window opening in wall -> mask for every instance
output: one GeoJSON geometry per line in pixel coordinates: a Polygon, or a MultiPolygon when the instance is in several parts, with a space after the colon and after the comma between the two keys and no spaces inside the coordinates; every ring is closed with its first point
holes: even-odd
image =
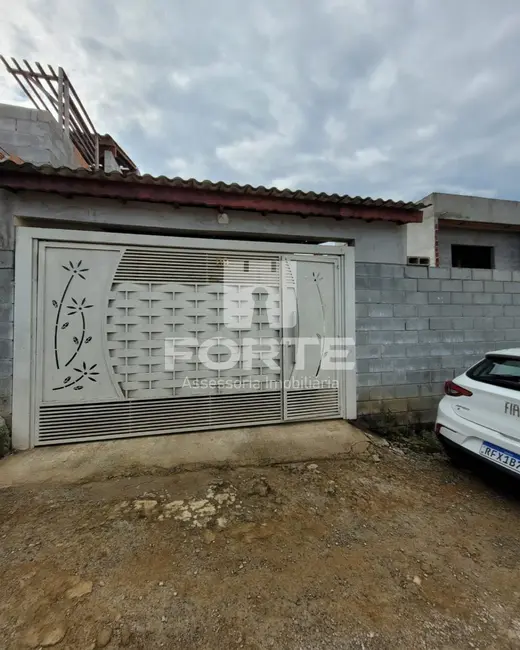
{"type": "Polygon", "coordinates": [[[452,267],[465,268],[490,269],[494,269],[494,247],[488,246],[460,245],[451,245],[452,267]]]}

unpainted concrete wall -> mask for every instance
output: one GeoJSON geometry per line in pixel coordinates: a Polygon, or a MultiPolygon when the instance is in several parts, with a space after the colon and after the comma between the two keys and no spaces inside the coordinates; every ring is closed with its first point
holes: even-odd
{"type": "Polygon", "coordinates": [[[79,159],[74,147],[67,134],[60,129],[58,124],[49,112],[4,104],[0,104],[0,146],[11,155],[16,155],[24,161],[38,165],[49,164],[57,167],[64,166],[75,168],[79,166],[79,159]]]}
{"type": "MultiPolygon", "coordinates": [[[[12,378],[13,356],[13,333],[14,279],[14,228],[12,214],[12,208],[13,196],[4,190],[0,190],[0,416],[4,417],[10,427],[12,408],[12,378]]],[[[6,442],[0,440],[0,457],[2,454],[2,444],[6,442]]]]}
{"type": "Polygon", "coordinates": [[[465,221],[489,223],[499,225],[518,225],[520,221],[520,202],[490,198],[439,193],[434,193],[424,199],[423,203],[433,203],[434,211],[439,219],[451,219],[459,221],[465,221]]]}
{"type": "Polygon", "coordinates": [[[452,221],[472,223],[472,228],[455,227],[451,228],[444,223],[439,226],[437,237],[439,257],[439,266],[451,266],[451,244],[484,245],[491,245],[495,247],[495,268],[501,270],[520,270],[520,233],[500,229],[513,225],[518,227],[520,223],[520,202],[450,194],[434,193],[421,200],[427,206],[423,211],[423,222],[418,224],[407,224],[406,229],[406,240],[407,256],[430,257],[430,266],[435,266],[436,223],[440,220],[446,222],[452,221]],[[491,229],[474,230],[475,225],[480,223],[491,224],[491,229]]]}
{"type": "Polygon", "coordinates": [[[379,413],[384,408],[401,415],[403,419],[418,416],[424,421],[434,421],[437,404],[443,393],[443,382],[460,374],[491,350],[515,347],[520,347],[520,271],[479,270],[357,263],[356,268],[356,296],[358,380],[358,411],[359,415],[379,413]]]}
{"type": "Polygon", "coordinates": [[[404,226],[381,221],[368,223],[359,219],[337,220],[333,218],[313,217],[304,218],[294,215],[263,214],[243,211],[228,211],[229,224],[218,224],[216,210],[204,208],[175,208],[169,205],[85,198],[68,199],[51,194],[21,192],[15,197],[14,212],[18,217],[39,221],[42,227],[60,221],[76,228],[104,229],[108,228],[152,234],[193,235],[204,237],[260,239],[309,242],[337,241],[342,242],[354,240],[356,259],[360,261],[375,261],[390,263],[406,263],[406,232],[404,226]]]}
{"type": "Polygon", "coordinates": [[[493,246],[494,250],[494,258],[495,268],[499,270],[520,270],[520,233],[456,228],[451,228],[440,225],[438,233],[438,242],[440,266],[451,266],[451,245],[493,246]]]}
{"type": "MultiPolygon", "coordinates": [[[[436,220],[433,205],[429,205],[423,211],[423,218],[422,222],[409,224],[405,225],[406,233],[406,241],[407,257],[426,257],[430,259],[430,266],[436,266],[435,236],[436,220]]],[[[427,204],[431,202],[428,197],[422,201],[427,204]]]]}

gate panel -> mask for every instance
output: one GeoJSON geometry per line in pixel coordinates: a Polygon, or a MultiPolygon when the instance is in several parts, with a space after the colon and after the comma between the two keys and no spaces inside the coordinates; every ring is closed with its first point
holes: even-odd
{"type": "Polygon", "coordinates": [[[102,399],[119,399],[121,394],[115,378],[106,371],[106,337],[104,325],[106,310],[106,296],[120,257],[120,250],[100,247],[69,246],[41,244],[39,252],[38,297],[38,331],[37,358],[39,362],[37,394],[41,403],[60,402],[80,402],[102,399]]]}
{"type": "Polygon", "coordinates": [[[333,258],[315,255],[286,257],[284,261],[283,298],[284,343],[284,369],[285,419],[315,419],[340,417],[341,410],[340,395],[344,375],[337,370],[331,358],[331,348],[337,340],[342,340],[342,330],[339,316],[343,303],[340,289],[339,262],[333,258]]]}
{"type": "MultiPolygon", "coordinates": [[[[326,363],[327,340],[341,335],[343,302],[342,253],[311,246],[292,247],[310,253],[285,256],[278,246],[227,242],[229,249],[211,247],[212,241],[91,233],[23,229],[25,240],[35,242],[33,297],[25,308],[32,322],[32,354],[25,355],[26,343],[18,344],[30,389],[27,399],[32,444],[43,445],[251,425],[343,416],[344,377],[326,363]],[[172,241],[172,245],[142,245],[146,242],[172,241]],[[178,241],[190,241],[190,247],[173,246],[178,241]]],[[[14,414],[14,422],[26,422],[19,409],[14,414]]],[[[24,297],[28,297],[30,285],[26,283],[24,297]]]]}
{"type": "Polygon", "coordinates": [[[262,363],[262,340],[277,340],[279,349],[273,360],[280,359],[280,256],[136,247],[108,249],[41,242],[38,291],[39,314],[38,355],[39,396],[36,444],[46,444],[253,424],[277,422],[282,420],[281,372],[262,363]],[[244,341],[257,340],[255,355],[244,353],[244,341]]]}

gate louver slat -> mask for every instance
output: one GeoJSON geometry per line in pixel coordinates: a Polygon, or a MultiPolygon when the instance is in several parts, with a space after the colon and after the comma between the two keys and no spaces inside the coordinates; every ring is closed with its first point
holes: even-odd
{"type": "Polygon", "coordinates": [[[134,400],[100,403],[60,405],[41,405],[39,415],[39,444],[47,444],[137,436],[149,434],[164,434],[208,428],[225,428],[243,425],[269,424],[281,421],[281,394],[277,392],[267,392],[260,395],[224,395],[155,400],[134,400]]]}
{"type": "Polygon", "coordinates": [[[318,419],[321,417],[339,417],[340,410],[338,389],[317,389],[313,390],[291,391],[287,393],[287,416],[291,419],[318,419]]]}
{"type": "Polygon", "coordinates": [[[279,286],[279,260],[275,257],[229,252],[196,251],[135,248],[127,248],[121,260],[114,281],[119,282],[127,281],[134,282],[148,282],[205,283],[220,282],[246,284],[252,283],[279,286]]]}

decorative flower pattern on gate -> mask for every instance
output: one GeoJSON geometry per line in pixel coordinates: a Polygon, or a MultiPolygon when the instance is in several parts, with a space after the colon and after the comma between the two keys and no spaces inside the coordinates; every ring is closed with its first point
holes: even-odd
{"type": "Polygon", "coordinates": [[[100,372],[95,371],[97,364],[94,364],[87,368],[87,364],[84,361],[81,368],[72,369],[80,375],[74,380],[71,376],[66,377],[64,381],[64,385],[59,387],[54,388],[53,390],[59,390],[73,386],[75,391],[83,389],[83,384],[78,383],[85,379],[88,379],[93,382],[97,382],[96,376],[98,376],[100,372]]]}
{"type": "MultiPolygon", "coordinates": [[[[54,331],[54,353],[55,365],[57,370],[68,367],[77,357],[86,345],[92,341],[92,336],[87,336],[87,324],[85,314],[87,310],[93,307],[84,297],[80,298],[71,296],[69,301],[69,291],[73,285],[77,284],[76,280],[86,280],[86,273],[90,270],[83,266],[82,260],[76,263],[71,261],[61,267],[70,275],[59,300],[52,300],[52,304],[56,311],[54,331]],[[66,337],[71,337],[73,345],[73,351],[64,361],[62,352],[66,337]],[[66,320],[62,316],[63,308],[67,309],[66,320]]],[[[94,382],[99,373],[94,371],[98,364],[87,367],[86,362],[82,361],[79,368],[72,368],[79,375],[74,379],[70,376],[66,377],[62,385],[52,389],[59,390],[74,386],[73,390],[83,390],[83,381],[87,379],[94,382]]]]}

